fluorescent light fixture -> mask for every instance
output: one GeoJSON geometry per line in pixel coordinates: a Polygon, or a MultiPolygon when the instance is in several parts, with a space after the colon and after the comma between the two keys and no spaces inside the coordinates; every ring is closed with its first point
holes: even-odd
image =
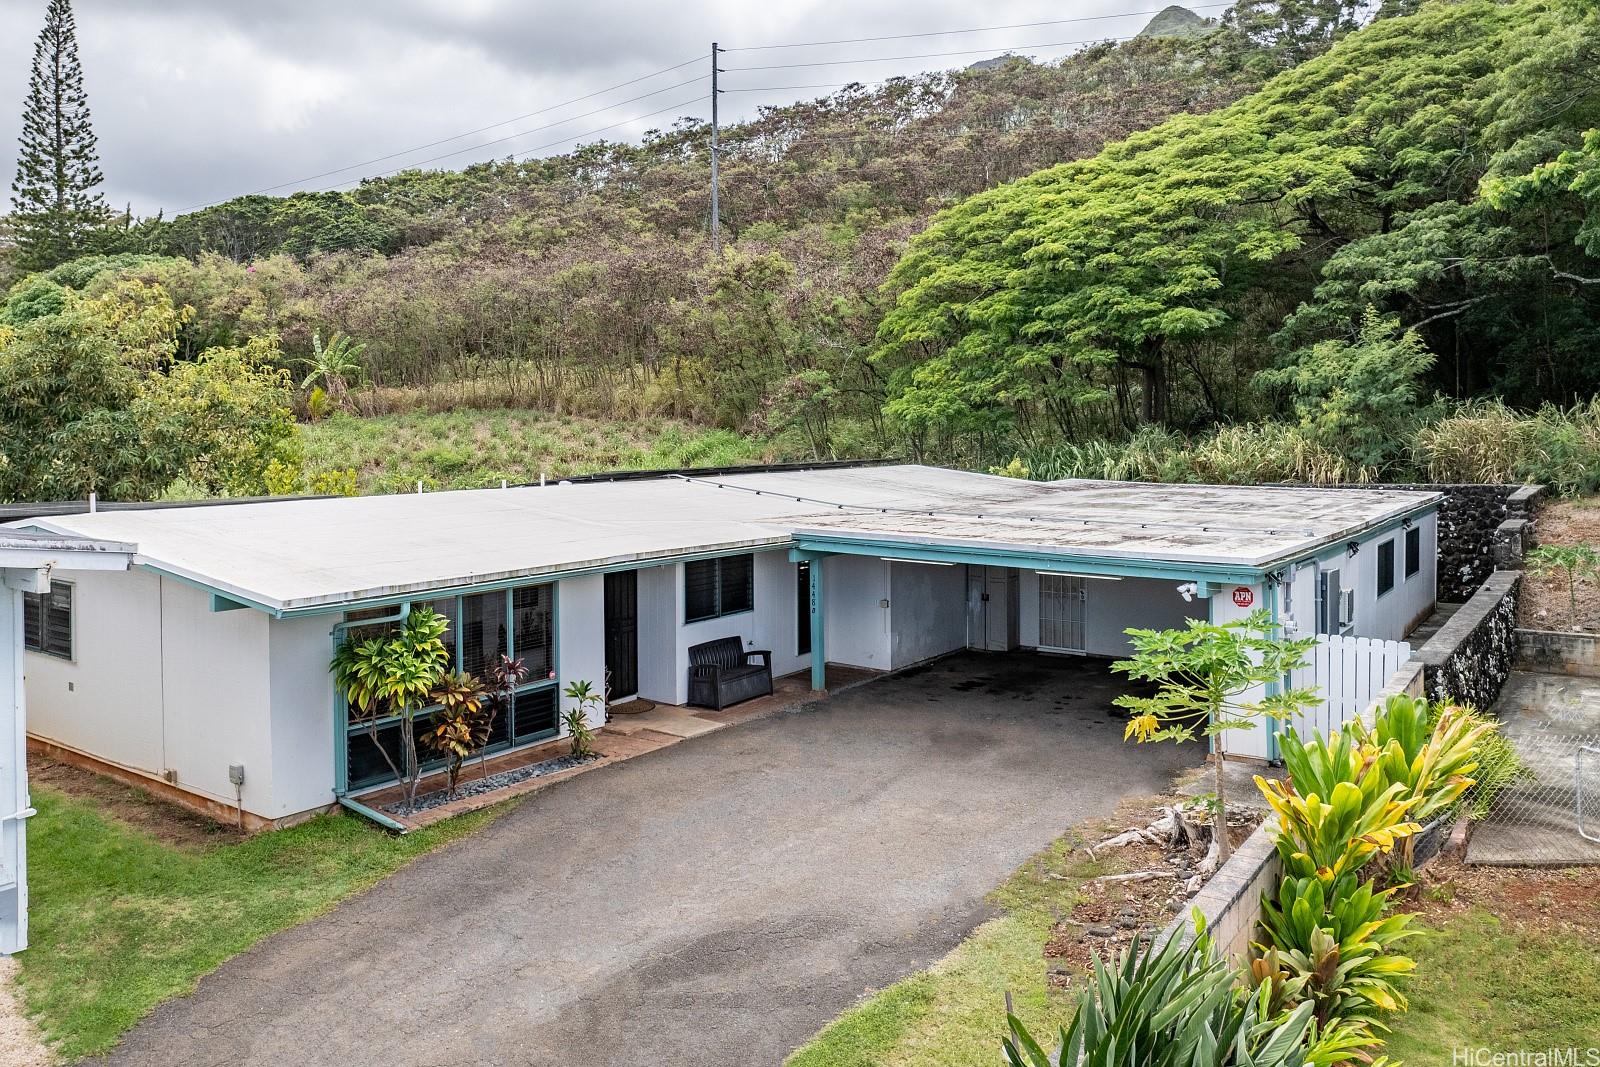
{"type": "Polygon", "coordinates": [[[924,560],[899,557],[887,557],[879,557],[887,562],[895,562],[911,564],[934,566],[953,566],[954,562],[948,561],[924,560]]]}
{"type": "Polygon", "coordinates": [[[1118,576],[1047,570],[1036,570],[1035,573],[1041,575],[1068,577],[1098,580],[1121,581],[1122,577],[1118,576]]]}

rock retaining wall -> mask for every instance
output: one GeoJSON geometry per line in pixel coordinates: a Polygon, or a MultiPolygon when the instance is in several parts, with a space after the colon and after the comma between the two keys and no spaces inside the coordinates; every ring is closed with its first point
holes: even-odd
{"type": "Polygon", "coordinates": [[[1511,671],[1517,650],[1516,615],[1523,575],[1516,571],[1496,571],[1412,658],[1422,666],[1425,695],[1432,701],[1447,697],[1485,711],[1494,705],[1511,671]]]}

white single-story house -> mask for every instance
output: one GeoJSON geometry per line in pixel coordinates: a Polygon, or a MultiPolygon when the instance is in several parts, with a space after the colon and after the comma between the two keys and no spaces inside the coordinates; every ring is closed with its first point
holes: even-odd
{"type": "Polygon", "coordinates": [[[33,814],[26,769],[26,712],[24,674],[28,653],[60,640],[62,618],[50,608],[52,584],[69,588],[59,574],[81,577],[83,572],[126,571],[133,559],[133,545],[0,528],[0,955],[10,955],[27,945],[27,898],[25,820],[33,814]]]}
{"type": "MultiPolygon", "coordinates": [[[[1400,639],[1434,608],[1437,494],[1385,490],[1191,486],[1073,481],[1038,483],[915,465],[782,469],[387,496],[107,511],[26,520],[33,530],[136,543],[132,571],[76,575],[68,597],[70,640],[28,653],[27,682],[35,739],[100,766],[139,776],[216,813],[270,822],[295,818],[386,784],[388,771],[366,735],[350,726],[327,665],[348,627],[425,603],[450,617],[452,662],[474,673],[505,652],[533,669],[491,745],[501,751],[558,737],[562,689],[580,678],[605,687],[609,699],[684,703],[691,646],[725,636],[771,652],[775,675],[807,670],[821,689],[827,663],[891,671],[963,648],[1115,656],[1127,651],[1126,627],[1173,627],[1192,617],[1226,620],[1266,607],[1289,631],[1400,639]]],[[[1274,740],[1265,733],[1244,751],[1269,758],[1274,740]]]]}

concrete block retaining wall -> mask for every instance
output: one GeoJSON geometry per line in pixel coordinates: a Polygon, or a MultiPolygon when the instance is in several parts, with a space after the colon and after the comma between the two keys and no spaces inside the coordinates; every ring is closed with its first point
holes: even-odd
{"type": "Polygon", "coordinates": [[[1557,673],[1585,677],[1600,677],[1600,636],[1582,633],[1520,629],[1516,631],[1517,645],[1516,660],[1519,667],[1540,672],[1557,673]]]}

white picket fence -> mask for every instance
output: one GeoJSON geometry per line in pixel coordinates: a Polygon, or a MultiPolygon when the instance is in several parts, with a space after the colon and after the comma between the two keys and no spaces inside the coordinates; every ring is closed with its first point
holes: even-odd
{"type": "Polygon", "coordinates": [[[1322,703],[1307,709],[1288,722],[1300,738],[1307,738],[1315,734],[1325,734],[1362,714],[1396,670],[1411,658],[1411,646],[1407,642],[1325,635],[1320,635],[1308,658],[1308,666],[1292,673],[1291,681],[1295,688],[1312,688],[1322,696],[1322,703]]]}

